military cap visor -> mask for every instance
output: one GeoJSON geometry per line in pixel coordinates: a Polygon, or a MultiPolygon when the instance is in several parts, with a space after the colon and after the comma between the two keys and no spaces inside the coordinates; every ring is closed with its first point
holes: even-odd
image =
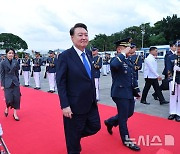
{"type": "Polygon", "coordinates": [[[39,54],[40,56],[40,52],[35,52],[35,54],[39,54]]]}
{"type": "Polygon", "coordinates": [[[53,54],[55,52],[51,50],[50,49],[48,53],[51,54],[53,54]]]}
{"type": "Polygon", "coordinates": [[[98,48],[92,48],[92,51],[94,51],[98,50],[98,48]]]}
{"type": "Polygon", "coordinates": [[[115,42],[114,43],[117,47],[120,46],[130,47],[131,45],[130,40],[131,42],[131,38],[125,38],[127,39],[123,39],[115,42]]]}
{"type": "Polygon", "coordinates": [[[177,40],[176,43],[174,42],[176,47],[180,47],[180,40],[177,40]]]}

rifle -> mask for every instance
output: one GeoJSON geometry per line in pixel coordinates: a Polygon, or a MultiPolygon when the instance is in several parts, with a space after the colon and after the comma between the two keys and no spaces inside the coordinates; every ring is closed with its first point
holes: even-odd
{"type": "Polygon", "coordinates": [[[138,62],[140,55],[138,55],[138,57],[136,59],[134,64],[135,64],[135,70],[138,70],[139,68],[139,66],[136,66],[138,63],[138,62]]]}
{"type": "Polygon", "coordinates": [[[33,69],[34,65],[34,59],[32,59],[32,66],[31,73],[31,77],[33,77],[33,73],[34,73],[33,69]]]}
{"type": "Polygon", "coordinates": [[[94,65],[95,68],[98,69],[99,69],[99,65],[98,64],[100,60],[101,57],[99,55],[98,59],[94,65]]]}
{"type": "Polygon", "coordinates": [[[44,79],[48,78],[47,77],[47,67],[48,67],[47,65],[45,71],[44,75],[44,79]]]}
{"type": "Polygon", "coordinates": [[[32,69],[31,76],[32,77],[33,77],[33,73],[34,71],[32,69]]]}
{"type": "Polygon", "coordinates": [[[22,69],[21,67],[20,74],[21,76],[22,74],[22,69]]]}
{"type": "Polygon", "coordinates": [[[10,153],[2,137],[3,133],[3,131],[0,123],[0,153],[6,154],[10,154],[10,153]],[[1,145],[3,148],[4,149],[1,149],[1,145]]]}

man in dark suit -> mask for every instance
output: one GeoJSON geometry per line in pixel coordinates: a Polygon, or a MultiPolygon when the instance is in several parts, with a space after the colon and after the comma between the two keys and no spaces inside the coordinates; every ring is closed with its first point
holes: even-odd
{"type": "Polygon", "coordinates": [[[130,140],[129,132],[127,127],[127,123],[128,119],[129,118],[133,115],[134,111],[135,102],[134,100],[134,96],[139,97],[140,97],[139,93],[140,91],[137,84],[137,80],[135,75],[134,66],[130,61],[128,58],[131,48],[130,49],[130,44],[129,42],[130,38],[128,38],[116,42],[117,45],[120,51],[116,58],[113,59],[110,64],[111,68],[112,79],[111,96],[117,107],[118,113],[117,115],[108,119],[104,121],[106,126],[109,133],[112,134],[112,128],[115,126],[119,125],[119,129],[122,142],[125,146],[131,149],[131,150],[138,151],[141,149],[130,140]]]}
{"type": "Polygon", "coordinates": [[[94,72],[95,85],[96,91],[96,99],[99,100],[100,99],[99,96],[99,82],[100,74],[100,70],[102,66],[102,59],[99,55],[98,57],[98,49],[94,47],[92,50],[93,60],[93,66],[95,71],[94,72]]]}
{"type": "Polygon", "coordinates": [[[86,137],[90,135],[96,134],[100,129],[100,119],[97,105],[95,88],[94,79],[94,72],[92,64],[92,53],[85,48],[88,44],[88,33],[87,26],[81,23],[77,23],[75,26],[70,29],[70,34],[73,45],[70,49],[68,49],[58,56],[56,75],[56,79],[58,92],[61,106],[63,114],[64,126],[66,142],[67,150],[68,154],[80,154],[81,148],[80,142],[82,137],[86,137]]]}

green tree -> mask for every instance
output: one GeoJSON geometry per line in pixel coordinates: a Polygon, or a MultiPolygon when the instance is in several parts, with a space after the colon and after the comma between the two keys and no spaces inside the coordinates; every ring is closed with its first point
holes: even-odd
{"type": "Polygon", "coordinates": [[[4,43],[0,48],[3,49],[10,48],[14,48],[16,50],[22,49],[24,50],[28,49],[28,47],[27,43],[18,36],[10,33],[1,33],[0,36],[0,42],[4,42],[4,43]]]}

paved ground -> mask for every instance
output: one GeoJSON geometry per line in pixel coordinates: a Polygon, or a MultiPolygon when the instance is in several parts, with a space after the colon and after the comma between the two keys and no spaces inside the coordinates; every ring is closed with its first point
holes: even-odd
{"type": "MultiPolygon", "coordinates": [[[[153,90],[154,92],[153,88],[151,88],[148,95],[147,100],[147,102],[152,103],[149,105],[145,105],[138,102],[140,101],[136,101],[136,104],[135,111],[157,116],[167,118],[169,114],[169,104],[164,105],[160,105],[159,102],[160,101],[155,101],[152,96],[153,90]]],[[[111,80],[111,76],[109,73],[108,76],[101,76],[100,81],[100,101],[99,103],[105,104],[111,106],[115,106],[115,104],[112,100],[110,96],[111,80]]],[[[50,90],[49,89],[48,80],[43,78],[44,74],[44,66],[42,67],[41,78],[41,90],[46,91],[50,90]]],[[[139,86],[142,92],[143,89],[144,83],[143,73],[139,73],[139,86]]],[[[160,75],[164,67],[164,61],[162,60],[158,60],[158,71],[160,75]]],[[[169,91],[163,91],[163,96],[164,94],[165,99],[169,101],[169,91]]],[[[31,87],[35,87],[34,80],[31,76],[30,84],[31,82],[31,87]]],[[[21,75],[20,77],[20,81],[22,85],[24,85],[24,81],[21,75]]]]}

